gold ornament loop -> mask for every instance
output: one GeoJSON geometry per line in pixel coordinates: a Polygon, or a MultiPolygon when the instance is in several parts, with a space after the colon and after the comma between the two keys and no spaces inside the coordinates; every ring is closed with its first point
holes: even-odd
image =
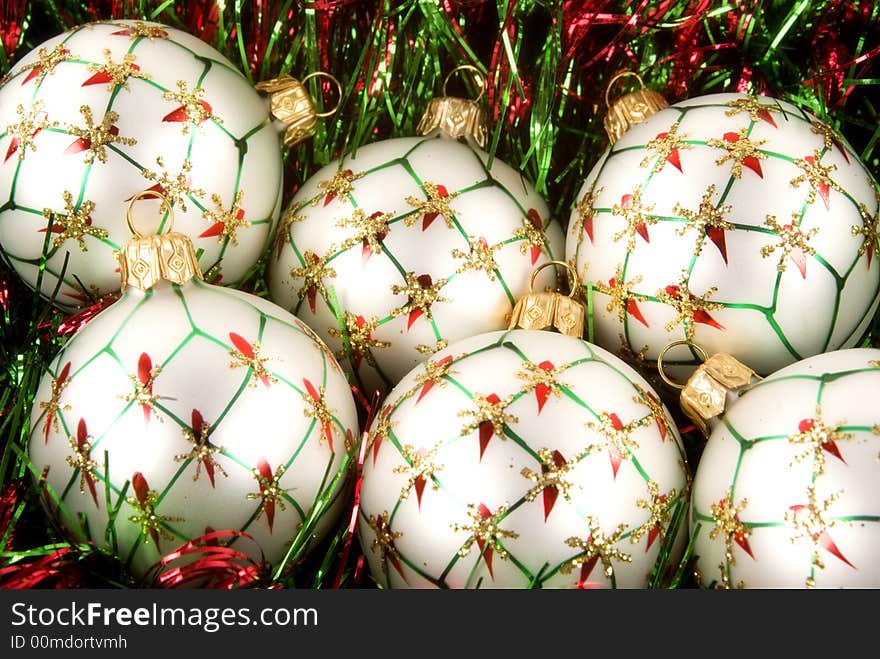
{"type": "Polygon", "coordinates": [[[577,273],[569,263],[555,260],[550,260],[535,268],[530,278],[529,287],[529,293],[534,294],[534,283],[537,276],[544,268],[554,265],[565,267],[568,275],[570,291],[568,295],[569,298],[573,298],[577,287],[577,273]]]}
{"type": "Polygon", "coordinates": [[[160,211],[164,205],[168,215],[169,221],[165,231],[166,234],[172,232],[174,221],[174,212],[170,201],[167,196],[153,189],[145,189],[132,197],[129,201],[126,212],[126,223],[132,235],[136,238],[144,238],[148,235],[161,235],[160,231],[155,232],[155,234],[142,234],[134,225],[132,218],[132,212],[134,203],[140,199],[147,197],[156,198],[160,200],[160,211]]]}
{"type": "Polygon", "coordinates": [[[448,74],[444,80],[443,89],[444,96],[449,96],[447,89],[450,80],[455,73],[466,70],[474,72],[474,77],[480,88],[480,91],[477,97],[471,100],[475,103],[481,100],[485,94],[486,90],[485,78],[483,73],[475,65],[465,64],[455,68],[448,74]]]}
{"type": "Polygon", "coordinates": [[[341,84],[337,78],[331,74],[323,71],[317,71],[306,75],[301,81],[302,86],[309,80],[313,78],[325,78],[332,82],[336,87],[338,98],[336,104],[331,109],[314,115],[319,118],[324,118],[332,115],[339,109],[342,99],[343,93],[341,84]]]}
{"type": "Polygon", "coordinates": [[[660,377],[666,384],[676,389],[683,390],[686,385],[679,384],[673,380],[666,374],[663,361],[665,355],[671,348],[683,345],[687,346],[697,353],[703,362],[707,361],[709,357],[708,353],[699,345],[689,340],[676,340],[666,345],[660,352],[657,358],[657,366],[660,377]]]}
{"type": "Polygon", "coordinates": [[[614,75],[606,87],[605,98],[606,107],[611,107],[611,101],[610,103],[609,95],[614,84],[619,80],[626,77],[635,77],[638,82],[641,89],[646,89],[643,80],[639,74],[633,71],[625,70],[614,75]]]}

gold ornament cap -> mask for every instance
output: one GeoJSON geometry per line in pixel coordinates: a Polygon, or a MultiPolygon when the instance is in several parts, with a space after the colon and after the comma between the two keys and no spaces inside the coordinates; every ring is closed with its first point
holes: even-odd
{"type": "Polygon", "coordinates": [[[485,83],[478,69],[470,65],[464,65],[456,68],[448,74],[444,82],[443,97],[431,99],[417,129],[418,135],[425,135],[438,129],[453,138],[470,137],[481,149],[486,147],[488,136],[487,112],[479,102],[485,91],[485,83]],[[457,97],[448,96],[446,91],[450,77],[460,70],[471,70],[477,73],[477,79],[481,87],[480,94],[474,100],[457,97]]]}
{"type": "Polygon", "coordinates": [[[584,329],[585,309],[584,305],[573,297],[577,289],[577,274],[570,265],[561,261],[548,261],[535,269],[531,275],[529,293],[518,300],[512,313],[508,329],[554,330],[559,333],[571,336],[582,337],[584,329]],[[534,292],[534,281],[540,271],[551,265],[565,266],[569,276],[570,293],[566,295],[556,291],[534,292]]]}
{"type": "Polygon", "coordinates": [[[731,355],[726,353],[719,353],[709,356],[703,348],[689,341],[680,340],[670,343],[661,351],[657,361],[660,376],[666,383],[680,390],[679,404],[684,414],[691,419],[707,438],[718,419],[729,406],[729,402],[744,388],[761,379],[754,371],[731,355]],[[677,384],[666,375],[663,363],[664,356],[669,349],[678,345],[688,345],[703,359],[703,363],[697,367],[684,385],[677,384]]]}
{"type": "Polygon", "coordinates": [[[255,89],[268,95],[269,99],[269,108],[271,116],[286,127],[283,137],[283,142],[286,147],[292,147],[315,134],[319,118],[330,116],[338,109],[342,96],[342,89],[338,80],[333,76],[324,72],[313,72],[300,81],[288,75],[257,83],[255,89]],[[335,85],[340,99],[335,107],[327,111],[318,113],[313,99],[306,89],[305,84],[308,80],[317,77],[325,77],[335,85]]]}
{"type": "Polygon", "coordinates": [[[173,210],[168,199],[158,191],[146,190],[134,195],[129,204],[126,216],[127,224],[134,237],[123,246],[118,254],[120,267],[121,287],[123,291],[129,286],[146,291],[162,280],[177,284],[182,284],[194,278],[204,279],[190,237],[173,231],[173,210]],[[135,228],[132,219],[132,207],[135,201],[144,197],[154,197],[160,199],[169,216],[168,230],[165,234],[144,235],[135,228]]]}
{"type": "Polygon", "coordinates": [[[608,111],[603,121],[605,129],[611,143],[614,144],[630,127],[643,121],[670,105],[662,95],[645,87],[641,78],[636,72],[625,71],[613,76],[606,89],[605,98],[608,111]],[[628,93],[611,102],[608,98],[613,85],[619,80],[628,76],[635,77],[638,81],[640,88],[633,92],[628,93]]]}

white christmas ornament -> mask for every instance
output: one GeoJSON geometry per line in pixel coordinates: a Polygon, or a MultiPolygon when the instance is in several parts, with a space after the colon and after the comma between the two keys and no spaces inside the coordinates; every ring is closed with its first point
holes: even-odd
{"type": "MultiPolygon", "coordinates": [[[[681,553],[680,538],[671,527],[677,507],[683,515],[688,493],[688,473],[680,437],[665,407],[642,376],[613,355],[574,336],[530,329],[486,333],[454,343],[408,373],[392,391],[371,427],[363,472],[359,517],[359,538],[374,578],[380,586],[391,588],[646,588],[662,545],[668,540],[673,564],[681,553]]],[[[540,314],[523,314],[526,321],[540,314]]]]}
{"type": "MultiPolygon", "coordinates": [[[[279,227],[278,245],[267,271],[271,299],[304,319],[344,360],[342,365],[368,389],[388,390],[413,367],[454,340],[505,327],[514,302],[526,292],[533,267],[560,257],[565,246],[561,228],[550,221],[547,204],[521,174],[497,158],[493,160],[477,145],[486,137],[480,109],[473,101],[447,97],[433,100],[419,131],[426,136],[390,139],[362,147],[316,172],[296,194],[279,227]]],[[[551,272],[542,273],[538,286],[556,288],[551,272]]]]}
{"type": "MultiPolygon", "coordinates": [[[[234,285],[257,262],[278,219],[281,199],[282,167],[279,133],[266,102],[227,59],[197,37],[161,24],[119,20],[87,24],[53,37],[23,57],[3,80],[0,92],[0,252],[27,284],[50,297],[62,279],[55,303],[67,309],[89,304],[93,299],[118,289],[118,266],[112,255],[129,238],[124,222],[127,201],[147,187],[173,200],[178,230],[193,239],[201,266],[211,281],[234,285]]],[[[144,200],[142,212],[154,212],[156,201],[144,200]]]]}
{"type": "MultiPolygon", "coordinates": [[[[857,344],[877,308],[880,267],[875,257],[878,246],[877,186],[855,152],[833,130],[809,113],[781,100],[737,94],[715,94],[681,101],[630,126],[616,126],[617,139],[586,178],[570,220],[565,257],[576,266],[583,284],[593,289],[595,342],[641,363],[651,363],[671,340],[686,340],[701,345],[710,353],[726,351],[764,375],[809,355],[857,344]]],[[[667,354],[667,364],[680,378],[691,372],[699,357],[682,344],[667,354]]],[[[609,116],[616,120],[620,109],[613,104],[609,116]]]]}
{"type": "Polygon", "coordinates": [[[814,356],[787,367],[730,397],[728,408],[714,427],[699,462],[694,480],[690,525],[695,541],[696,566],[702,585],[736,588],[880,588],[880,438],[880,349],[848,349],[814,356]]]}
{"type": "Polygon", "coordinates": [[[74,542],[88,538],[122,558],[137,577],[170,550],[213,529],[242,531],[254,537],[257,547],[238,538],[232,544],[257,560],[280,561],[316,503],[328,503],[312,534],[317,540],[333,522],[341,503],[343,464],[359,425],[348,383],[331,353],[305,324],[270,302],[245,293],[201,282],[191,242],[175,233],[133,240],[124,247],[121,263],[125,288],[121,298],[93,319],[65,345],[41,380],[31,417],[30,458],[38,474],[45,472],[47,509],[74,542]]]}

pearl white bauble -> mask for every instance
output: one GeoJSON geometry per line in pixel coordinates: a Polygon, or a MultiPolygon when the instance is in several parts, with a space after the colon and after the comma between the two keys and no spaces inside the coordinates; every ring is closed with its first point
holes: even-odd
{"type": "Polygon", "coordinates": [[[733,402],[711,434],[695,473],[690,525],[696,533],[695,554],[702,585],[754,588],[880,588],[880,407],[880,349],[849,349],[818,355],[786,367],[753,386],[733,402]]]}
{"type": "Polygon", "coordinates": [[[280,561],[319,497],[330,502],[313,533],[316,540],[332,525],[341,504],[342,482],[333,483],[359,427],[353,397],[342,371],[323,343],[302,322],[265,299],[195,280],[179,286],[162,281],[146,293],[132,288],[75,334],[58,354],[41,380],[31,416],[30,459],[38,471],[46,470],[47,507],[73,541],[88,538],[124,560],[138,577],[164,554],[211,529],[242,531],[254,537],[257,546],[238,539],[232,544],[257,560],[280,561]]]}
{"type": "MultiPolygon", "coordinates": [[[[515,301],[528,292],[530,276],[535,268],[563,254],[562,230],[550,220],[546,203],[519,173],[496,157],[489,167],[487,154],[469,144],[438,133],[424,137],[390,139],[358,148],[356,152],[326,166],[305,182],[291,203],[280,228],[278,249],[267,268],[271,299],[300,316],[334,349],[345,367],[370,391],[377,388],[387,391],[416,365],[454,340],[505,327],[515,301]],[[340,319],[333,313],[334,295],[340,319]]],[[[556,286],[549,269],[536,277],[535,290],[556,286]]]]}
{"type": "MultiPolygon", "coordinates": [[[[282,173],[280,142],[266,103],[237,69],[216,50],[193,35],[161,24],[119,20],[90,23],[51,38],[20,59],[0,87],[0,251],[24,281],[47,297],[53,293],[68,259],[55,302],[66,310],[91,303],[91,299],[118,290],[117,264],[112,255],[129,236],[124,220],[129,198],[149,187],[164,193],[174,204],[177,230],[193,239],[202,269],[214,283],[234,284],[241,280],[262,254],[280,212],[282,173]]],[[[157,201],[143,200],[144,217],[155,210],[157,201]]]]}
{"type": "MultiPolygon", "coordinates": [[[[680,437],[667,412],[645,380],[630,367],[606,351],[574,337],[544,331],[518,330],[483,334],[453,344],[407,374],[393,390],[371,427],[361,489],[359,537],[373,577],[383,588],[540,588],[646,587],[677,506],[686,506],[688,474],[680,437]]],[[[682,547],[671,538],[671,561],[676,562],[682,547]]]]}
{"type": "MultiPolygon", "coordinates": [[[[715,94],[681,101],[632,126],[601,158],[587,177],[570,220],[566,256],[577,268],[583,284],[593,288],[595,342],[612,351],[637,356],[651,364],[669,342],[688,338],[711,353],[728,352],[763,376],[809,355],[857,345],[877,308],[880,272],[877,255],[878,206],[876,184],[856,154],[840,136],[814,116],[782,100],[738,94],[715,94]]],[[[681,345],[666,353],[666,362],[682,378],[698,363],[697,355],[681,345]]]]}

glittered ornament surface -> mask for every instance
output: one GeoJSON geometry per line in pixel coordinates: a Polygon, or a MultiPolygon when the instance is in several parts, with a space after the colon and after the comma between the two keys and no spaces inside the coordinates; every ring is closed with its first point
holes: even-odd
{"type": "Polygon", "coordinates": [[[455,343],[411,371],[390,394],[369,431],[361,494],[359,537],[374,579],[385,588],[576,588],[645,587],[662,546],[668,539],[673,562],[680,554],[671,525],[676,510],[686,507],[688,474],[678,433],[668,413],[646,381],[617,357],[574,337],[533,329],[482,334],[455,343]]]}
{"type": "MultiPolygon", "coordinates": [[[[737,94],[719,94],[686,99],[629,128],[599,160],[584,182],[571,217],[565,253],[593,294],[596,343],[641,363],[651,363],[669,342],[686,338],[713,352],[729,352],[762,375],[813,354],[857,344],[877,307],[880,266],[877,257],[878,200],[875,183],[859,158],[841,137],[815,117],[781,100],[737,94]]],[[[687,374],[698,361],[695,353],[680,345],[667,353],[667,365],[684,364],[679,374],[687,374]]]]}
{"type": "Polygon", "coordinates": [[[695,537],[696,566],[702,585],[738,588],[876,588],[880,586],[880,416],[876,403],[880,394],[880,349],[850,349],[821,354],[786,367],[741,393],[714,429],[703,452],[695,475],[690,525],[695,537]]]}
{"type": "Polygon", "coordinates": [[[31,417],[30,459],[46,480],[45,505],[71,540],[90,539],[124,560],[137,577],[159,558],[180,545],[213,530],[244,531],[255,539],[256,546],[239,538],[231,544],[259,561],[279,562],[316,504],[323,502],[313,537],[319,538],[333,522],[341,504],[341,482],[334,482],[358,429],[356,411],[345,376],[324,344],[300,321],[270,302],[241,292],[195,280],[179,285],[163,281],[145,292],[129,287],[121,299],[97,316],[65,345],[41,380],[31,417]]]}
{"type": "MultiPolygon", "coordinates": [[[[178,228],[195,242],[200,264],[211,280],[229,284],[239,281],[259,258],[279,214],[282,167],[278,131],[273,125],[265,102],[226,58],[195,36],[161,24],[128,21],[90,23],[49,39],[16,63],[0,89],[0,240],[3,256],[29,285],[49,297],[62,279],[55,302],[66,309],[89,304],[96,298],[118,290],[117,264],[112,255],[129,236],[122,220],[128,199],[145,188],[152,188],[173,200],[178,228]]],[[[153,201],[139,202],[152,210],[153,201]]]]}
{"type": "MultiPolygon", "coordinates": [[[[302,186],[282,220],[277,247],[268,269],[271,299],[305,319],[336,352],[346,369],[360,379],[366,389],[388,390],[411,368],[457,339],[505,327],[516,299],[527,291],[532,268],[562,255],[563,231],[549,220],[548,206],[520,174],[496,158],[489,168],[485,151],[437,132],[424,138],[396,138],[359,148],[356,153],[320,170],[302,186]]],[[[556,286],[551,270],[537,278],[536,289],[556,286]]]]}

